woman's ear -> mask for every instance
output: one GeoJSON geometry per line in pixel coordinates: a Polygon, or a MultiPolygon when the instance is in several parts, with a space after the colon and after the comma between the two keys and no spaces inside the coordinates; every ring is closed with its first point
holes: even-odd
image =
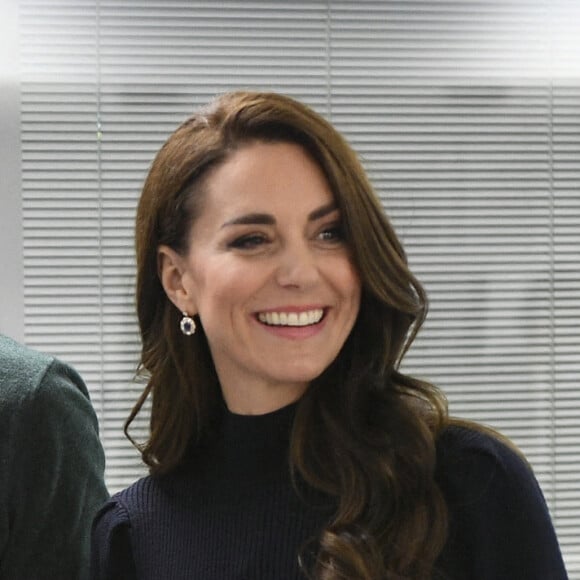
{"type": "Polygon", "coordinates": [[[186,312],[191,316],[196,313],[195,305],[191,293],[191,289],[184,283],[186,278],[186,266],[184,258],[169,246],[161,245],[158,249],[157,255],[158,267],[158,274],[166,294],[175,306],[182,312],[186,312]]]}

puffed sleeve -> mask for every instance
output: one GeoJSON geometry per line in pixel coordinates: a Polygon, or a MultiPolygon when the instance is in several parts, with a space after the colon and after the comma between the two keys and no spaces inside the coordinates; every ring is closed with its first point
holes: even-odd
{"type": "Polygon", "coordinates": [[[448,542],[440,560],[440,565],[452,579],[491,580],[520,578],[527,580],[568,580],[555,532],[543,494],[531,469],[523,457],[497,438],[482,432],[461,427],[451,427],[442,437],[439,445],[437,477],[449,507],[450,527],[448,542]]]}
{"type": "Polygon", "coordinates": [[[91,544],[91,580],[136,580],[137,576],[132,551],[130,533],[130,520],[124,507],[114,497],[100,510],[95,519],[93,525],[91,544]]]}

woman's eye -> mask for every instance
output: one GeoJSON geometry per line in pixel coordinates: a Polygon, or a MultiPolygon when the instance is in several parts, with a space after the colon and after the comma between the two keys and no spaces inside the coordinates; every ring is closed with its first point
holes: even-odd
{"type": "Polygon", "coordinates": [[[265,236],[255,234],[242,236],[230,242],[229,247],[237,249],[252,249],[258,247],[267,242],[267,240],[265,236]]]}
{"type": "Polygon", "coordinates": [[[319,234],[319,239],[324,241],[335,242],[339,242],[344,240],[344,233],[341,224],[336,224],[323,229],[319,234]]]}

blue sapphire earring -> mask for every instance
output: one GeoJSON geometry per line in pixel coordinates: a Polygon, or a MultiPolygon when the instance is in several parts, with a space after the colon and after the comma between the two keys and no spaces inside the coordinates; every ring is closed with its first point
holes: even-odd
{"type": "Polygon", "coordinates": [[[196,327],[195,321],[184,311],[182,314],[183,316],[180,322],[180,328],[182,333],[187,336],[191,336],[195,333],[196,327]]]}

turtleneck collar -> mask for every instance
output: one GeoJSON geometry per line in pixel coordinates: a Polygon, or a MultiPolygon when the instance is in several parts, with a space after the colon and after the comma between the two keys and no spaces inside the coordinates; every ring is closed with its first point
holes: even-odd
{"type": "Polygon", "coordinates": [[[258,415],[242,415],[231,412],[224,406],[220,423],[213,437],[204,447],[193,454],[190,467],[193,472],[212,481],[214,485],[219,481],[230,486],[234,481],[236,485],[255,485],[274,479],[289,478],[289,444],[293,421],[298,403],[295,402],[269,413],[258,415]]]}
{"type": "Polygon", "coordinates": [[[245,415],[234,413],[226,408],[223,413],[221,429],[225,442],[237,447],[241,445],[250,447],[256,450],[270,447],[282,439],[287,443],[292,424],[296,411],[297,403],[295,402],[266,414],[254,415],[245,415]],[[264,438],[265,434],[275,441],[269,441],[264,438]]]}

